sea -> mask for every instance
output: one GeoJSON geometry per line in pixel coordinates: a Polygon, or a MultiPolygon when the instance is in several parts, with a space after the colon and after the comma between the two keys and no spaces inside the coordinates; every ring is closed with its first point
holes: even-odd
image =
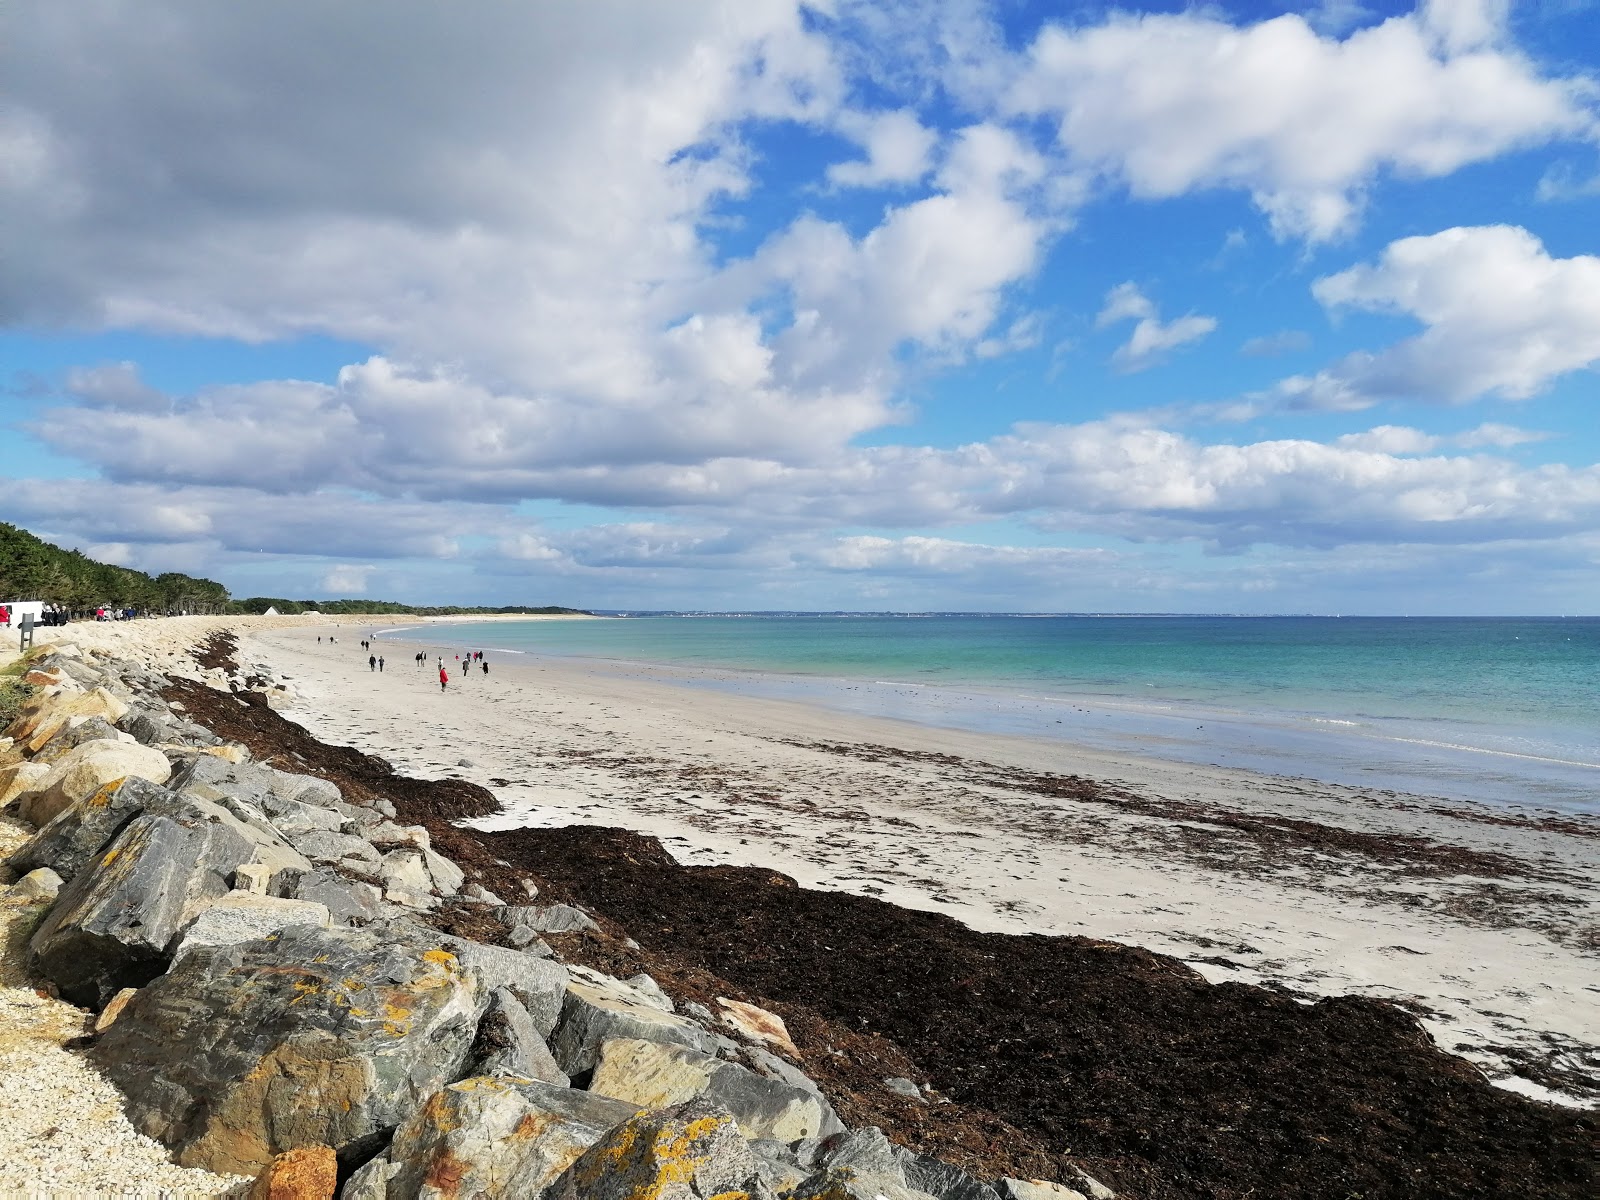
{"type": "MultiPolygon", "coordinates": [[[[1428,618],[1408,617],[758,613],[630,616],[602,620],[463,623],[429,629],[433,639],[488,654],[584,659],[600,670],[649,665],[684,686],[811,703],[842,712],[896,718],[929,726],[1043,738],[1112,751],[1517,808],[1600,814],[1600,617],[1428,618]]],[[[415,626],[383,632],[398,639],[416,640],[415,626]]]]}

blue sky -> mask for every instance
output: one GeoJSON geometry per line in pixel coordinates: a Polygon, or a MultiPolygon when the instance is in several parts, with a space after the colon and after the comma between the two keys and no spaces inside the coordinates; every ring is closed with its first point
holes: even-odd
{"type": "Polygon", "coordinates": [[[446,8],[417,0],[231,6],[191,0],[8,5],[0,48],[0,518],[116,563],[212,575],[238,594],[620,607],[1442,613],[1596,612],[1600,570],[1600,6],[1580,0],[1107,6],[991,0],[663,5],[644,0],[446,8]]]}

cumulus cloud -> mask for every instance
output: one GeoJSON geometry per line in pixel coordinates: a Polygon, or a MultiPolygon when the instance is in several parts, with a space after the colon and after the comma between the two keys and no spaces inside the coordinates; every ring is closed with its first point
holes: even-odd
{"type": "Polygon", "coordinates": [[[358,596],[367,592],[369,578],[374,568],[366,565],[339,564],[328,571],[322,578],[320,584],[323,591],[336,596],[358,596]]]}
{"type": "Polygon", "coordinates": [[[1332,310],[1347,309],[1411,316],[1425,326],[1425,332],[1380,351],[1355,353],[1312,377],[1294,377],[1279,385],[1279,396],[1295,406],[1351,411],[1391,398],[1459,404],[1486,396],[1523,401],[1539,393],[1558,377],[1600,361],[1600,256],[1551,257],[1537,237],[1519,227],[1491,226],[1453,229],[1392,242],[1376,260],[1320,279],[1312,287],[1317,299],[1332,310]]]}
{"type": "Polygon", "coordinates": [[[1108,294],[1095,323],[1099,329],[1128,320],[1137,321],[1128,341],[1113,353],[1113,362],[1124,372],[1138,372],[1157,364],[1172,350],[1204,338],[1217,328],[1217,319],[1192,313],[1163,323],[1155,306],[1132,281],[1116,285],[1108,294]]]}
{"type": "Polygon", "coordinates": [[[835,185],[859,187],[912,184],[922,179],[931,168],[931,154],[937,142],[937,135],[921,123],[914,112],[907,108],[879,114],[842,113],[839,120],[840,131],[860,143],[867,153],[867,160],[837,163],[828,167],[826,176],[835,185]]]}
{"type": "Polygon", "coordinates": [[[1280,236],[1327,240],[1353,228],[1371,182],[1384,172],[1435,177],[1519,147],[1595,134],[1593,83],[1582,79],[1546,78],[1515,50],[1498,45],[1505,5],[1441,0],[1414,13],[1338,36],[1322,36],[1294,13],[1242,27],[1197,11],[1176,15],[1115,15],[1103,23],[1072,28],[1053,24],[1039,34],[1007,101],[1012,111],[1054,119],[1059,144],[1073,162],[1121,181],[1137,196],[1164,199],[1202,188],[1231,187],[1247,191],[1280,236]]]}

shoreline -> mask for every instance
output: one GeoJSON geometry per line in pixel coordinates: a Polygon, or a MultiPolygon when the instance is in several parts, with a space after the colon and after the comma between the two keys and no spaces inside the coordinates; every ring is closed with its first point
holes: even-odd
{"type": "MultiPolygon", "coordinates": [[[[1024,679],[918,677],[892,668],[808,669],[803,665],[717,664],[652,655],[623,638],[641,657],[608,655],[605,639],[580,639],[581,649],[549,652],[537,637],[525,646],[484,629],[472,635],[472,645],[495,656],[531,656],[607,673],[642,672],[661,682],[826,708],[849,719],[886,718],[936,729],[1060,742],[1069,749],[1105,751],[1115,758],[1158,759],[1204,769],[1233,767],[1251,772],[1363,789],[1377,788],[1520,811],[1560,813],[1600,821],[1600,743],[1565,726],[1469,721],[1460,715],[1436,718],[1400,712],[1334,711],[1291,693],[1272,697],[1187,694],[1181,691],[1051,686],[1024,679]]],[[[376,632],[381,641],[413,642],[416,630],[399,626],[376,632]]]]}
{"type": "Polygon", "coordinates": [[[247,651],[293,676],[301,697],[286,710],[319,737],[382,755],[414,775],[457,775],[492,789],[506,813],[469,824],[481,829],[610,824],[657,836],[681,863],[769,866],[817,889],[849,891],[956,917],[977,930],[1076,934],[1129,943],[1178,957],[1210,979],[1286,988],[1308,997],[1349,992],[1391,1000],[1419,1016],[1442,1048],[1461,1051],[1505,1085],[1533,1098],[1573,1101],[1514,1070],[1581,1091],[1596,1041],[1594,931],[1584,923],[1599,891],[1584,828],[1520,818],[1513,812],[1216,767],[1198,767],[1008,736],[977,735],[675,685],[630,666],[606,673],[537,655],[495,657],[489,677],[455,678],[442,696],[432,673],[404,660],[377,676],[354,641],[320,649],[306,629],[242,630],[247,651]],[[1095,799],[1067,795],[1061,781],[1075,775],[1098,782],[1095,799]]]}

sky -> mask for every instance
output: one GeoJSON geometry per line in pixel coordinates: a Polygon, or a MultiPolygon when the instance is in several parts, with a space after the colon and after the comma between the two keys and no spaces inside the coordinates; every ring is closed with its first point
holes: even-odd
{"type": "Polygon", "coordinates": [[[1600,612],[1600,4],[1593,0],[1160,4],[939,0],[551,0],[547,3],[281,0],[264,6],[181,0],[12,0],[0,14],[0,518],[108,562],[215,577],[239,595],[621,608],[1501,614],[1600,612]]]}

